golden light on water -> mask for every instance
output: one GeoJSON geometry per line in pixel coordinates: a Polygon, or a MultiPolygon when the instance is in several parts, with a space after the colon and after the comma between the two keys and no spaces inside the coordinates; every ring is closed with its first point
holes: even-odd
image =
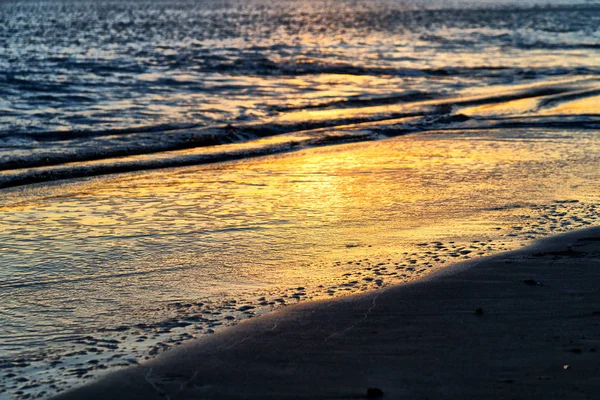
{"type": "MultiPolygon", "coordinates": [[[[232,276],[251,276],[264,284],[275,282],[292,285],[292,278],[286,283],[286,271],[299,280],[301,266],[317,258],[323,263],[335,260],[399,253],[406,246],[429,238],[433,226],[447,226],[446,234],[483,235],[482,227],[471,222],[481,219],[488,209],[516,203],[567,196],[571,187],[578,186],[578,197],[586,196],[585,181],[576,178],[584,166],[574,167],[563,180],[567,185],[539,181],[538,175],[550,172],[566,151],[576,159],[598,146],[589,136],[586,150],[578,149],[563,141],[559,133],[546,133],[555,142],[551,147],[543,141],[531,142],[516,135],[474,134],[467,137],[461,132],[440,132],[369,143],[351,144],[221,165],[125,175],[56,187],[61,196],[50,195],[11,207],[10,197],[4,200],[2,215],[8,228],[5,234],[9,241],[33,237],[49,239],[40,245],[40,260],[45,252],[60,249],[90,248],[108,258],[113,268],[139,271],[154,263],[156,254],[147,246],[160,247],[165,266],[181,267],[205,264],[232,276]],[[114,258],[110,253],[116,250],[131,254],[134,258],[114,258]],[[237,265],[232,270],[225,265],[237,265]]],[[[186,287],[192,297],[208,289],[203,283],[207,271],[195,269],[186,271],[186,287]]],[[[339,273],[331,264],[321,267],[302,279],[326,280],[339,273]]],[[[180,290],[181,277],[174,275],[172,290],[180,290]]]]}
{"type": "MultiPolygon", "coordinates": [[[[36,303],[30,302],[27,317],[48,331],[89,323],[96,329],[123,324],[149,324],[207,315],[219,323],[246,317],[237,304],[251,304],[256,315],[273,309],[279,304],[341,296],[422,278],[454,263],[520,247],[534,239],[597,221],[598,185],[594,179],[600,148],[600,138],[594,131],[538,129],[439,130],[382,140],[315,148],[301,148],[322,135],[354,135],[384,126],[401,126],[419,121],[420,116],[305,131],[219,146],[222,152],[249,152],[266,146],[296,144],[296,151],[224,163],[114,175],[8,192],[0,201],[0,241],[4,260],[16,268],[24,258],[36,268],[35,286],[14,289],[11,275],[4,276],[5,306],[17,310],[21,296],[35,296],[36,303]],[[68,310],[65,318],[52,316],[47,310],[68,310]],[[184,310],[173,305],[190,304],[184,310]]],[[[128,157],[137,161],[173,157],[193,157],[211,154],[211,147],[128,157]]],[[[345,109],[336,115],[352,116],[353,109],[345,109]]],[[[185,328],[186,334],[198,334],[193,328],[185,328]]],[[[101,160],[76,165],[99,165],[101,160]]]]}
{"type": "Polygon", "coordinates": [[[596,115],[600,114],[600,96],[592,96],[586,98],[578,99],[557,105],[546,112],[546,114],[555,115],[596,115]]]}

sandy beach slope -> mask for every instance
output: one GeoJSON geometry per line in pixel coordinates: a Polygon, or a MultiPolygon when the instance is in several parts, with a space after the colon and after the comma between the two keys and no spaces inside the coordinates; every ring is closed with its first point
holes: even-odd
{"type": "MultiPolygon", "coordinates": [[[[368,388],[378,388],[386,399],[591,399],[600,396],[600,227],[542,240],[526,249],[456,266],[432,279],[362,295],[289,307],[167,352],[149,363],[110,375],[101,380],[57,397],[61,399],[286,399],[299,398],[324,399],[367,398],[368,388]]],[[[371,397],[382,394],[377,390],[370,390],[371,397]]]]}

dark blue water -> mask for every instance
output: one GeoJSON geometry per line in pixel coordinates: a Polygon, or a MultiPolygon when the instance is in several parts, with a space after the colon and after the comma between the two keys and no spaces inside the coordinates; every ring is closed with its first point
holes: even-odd
{"type": "Polygon", "coordinates": [[[597,73],[597,64],[577,52],[598,51],[600,10],[596,5],[540,7],[518,1],[506,7],[480,2],[466,9],[461,4],[447,10],[443,1],[418,3],[402,1],[153,1],[5,1],[0,4],[0,132],[3,136],[31,132],[115,129],[164,124],[192,123],[201,125],[256,120],[273,114],[281,105],[303,106],[363,96],[382,96],[416,89],[436,96],[460,88],[553,75],[597,73]],[[323,84],[323,76],[337,76],[347,74],[373,79],[358,86],[346,81],[323,84]],[[393,78],[393,84],[377,81],[382,78],[393,78]]]}

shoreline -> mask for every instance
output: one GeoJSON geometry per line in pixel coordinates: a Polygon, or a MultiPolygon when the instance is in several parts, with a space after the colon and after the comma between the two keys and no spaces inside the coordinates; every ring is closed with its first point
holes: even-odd
{"type": "Polygon", "coordinates": [[[142,365],[113,373],[95,382],[59,395],[54,399],[134,398],[155,399],[172,398],[366,398],[368,388],[379,388],[387,398],[589,398],[600,389],[598,359],[600,340],[598,333],[600,309],[600,271],[600,227],[595,227],[541,240],[524,249],[455,265],[427,279],[363,294],[290,306],[172,349],[142,365]]]}
{"type": "MultiPolygon", "coordinates": [[[[92,253],[66,252],[73,257],[64,265],[51,256],[49,272],[64,270],[66,275],[55,281],[52,276],[16,274],[6,285],[4,309],[11,315],[11,307],[26,307],[27,321],[12,319],[16,326],[35,329],[40,341],[6,335],[9,345],[31,345],[23,351],[0,360],[5,367],[0,378],[0,393],[17,398],[49,397],[92,381],[117,369],[142,363],[173,347],[288,304],[355,293],[415,279],[459,261],[520,248],[537,237],[598,224],[595,163],[596,133],[581,131],[577,142],[559,132],[497,132],[492,135],[464,131],[408,135],[394,139],[311,149],[269,158],[227,163],[215,168],[187,168],[69,183],[46,190],[38,187],[3,201],[8,230],[3,233],[6,246],[20,248],[24,232],[44,244],[34,256],[59,255],[75,243],[87,243],[92,253]],[[62,337],[43,327],[64,309],[75,323],[68,326],[57,324],[62,337]],[[81,265],[93,265],[82,281],[70,280],[81,265]],[[57,289],[76,295],[67,299],[53,295],[57,289]],[[222,218],[214,225],[215,212],[242,218],[222,218]],[[41,214],[45,217],[39,225],[25,222],[41,214]],[[170,218],[174,211],[185,212],[186,219],[170,218]],[[261,223],[255,215],[270,215],[269,219],[261,223]],[[93,211],[104,205],[103,213],[98,218],[93,211]],[[47,309],[35,308],[42,299],[47,309]],[[35,302],[18,301],[24,295],[35,302]],[[76,228],[72,218],[87,229],[76,228]]],[[[9,268],[33,256],[17,252],[7,255],[9,268]]]]}

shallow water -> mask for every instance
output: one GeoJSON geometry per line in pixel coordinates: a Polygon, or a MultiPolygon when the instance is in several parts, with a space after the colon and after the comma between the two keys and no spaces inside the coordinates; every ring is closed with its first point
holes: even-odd
{"type": "Polygon", "coordinates": [[[45,397],[116,368],[136,364],[186,340],[288,304],[364,291],[422,278],[453,263],[521,247],[534,239],[599,223],[600,142],[597,4],[539,6],[509,2],[403,2],[376,0],[362,2],[270,1],[246,2],[0,2],[0,306],[0,398],[45,397]]]}
{"type": "MultiPolygon", "coordinates": [[[[236,321],[266,312],[278,305],[362,291],[422,277],[451,263],[519,247],[537,238],[599,223],[599,191],[600,131],[527,129],[506,130],[436,131],[365,143],[347,144],[211,166],[137,173],[7,191],[0,203],[0,217],[3,267],[1,348],[9,372],[42,382],[45,391],[51,383],[62,389],[109,368],[129,364],[183,341],[236,321]]],[[[12,379],[4,379],[3,386],[10,387],[12,379]]]]}

